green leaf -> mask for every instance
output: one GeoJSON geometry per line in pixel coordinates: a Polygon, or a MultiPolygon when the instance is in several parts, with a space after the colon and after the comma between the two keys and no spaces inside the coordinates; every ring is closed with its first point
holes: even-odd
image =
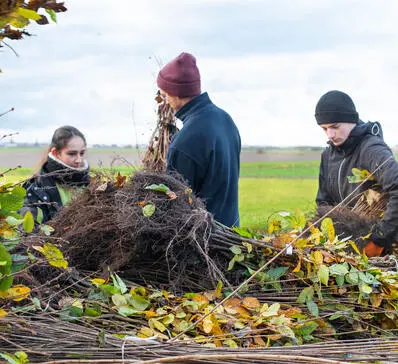
{"type": "Polygon", "coordinates": [[[126,306],[128,304],[127,300],[126,296],[125,298],[122,294],[115,294],[113,295],[112,296],[112,302],[113,302],[115,306],[119,307],[120,306],[126,306]]]}
{"type": "Polygon", "coordinates": [[[45,10],[48,15],[49,13],[49,15],[51,19],[54,23],[57,23],[56,12],[55,14],[54,10],[50,9],[47,9],[45,10]]]}
{"type": "Polygon", "coordinates": [[[318,324],[314,321],[308,321],[301,325],[296,326],[293,330],[294,331],[296,335],[304,337],[307,336],[311,335],[313,332],[318,326],[318,324]]]}
{"type": "Polygon", "coordinates": [[[138,313],[140,311],[135,310],[128,306],[122,306],[118,307],[118,313],[121,315],[126,317],[134,315],[138,313]]]}
{"type": "Polygon", "coordinates": [[[236,261],[237,261],[237,255],[234,255],[234,256],[230,261],[228,265],[228,269],[227,267],[228,270],[232,270],[236,261]]]}
{"type": "Polygon", "coordinates": [[[110,275],[112,279],[114,286],[118,289],[119,289],[122,294],[126,293],[128,289],[127,288],[126,284],[124,282],[118,275],[111,272],[110,271],[110,275]]]}
{"type": "Polygon", "coordinates": [[[150,303],[146,298],[139,295],[135,293],[131,293],[131,298],[129,299],[129,303],[135,308],[140,311],[143,311],[147,309],[150,304],[150,303]]]}
{"type": "MultiPolygon", "coordinates": [[[[12,261],[11,256],[1,242],[0,243],[0,261],[5,262],[7,263],[0,266],[0,277],[2,277],[8,275],[12,273],[11,267],[12,265],[12,261]]],[[[5,291],[9,289],[12,285],[13,281],[13,276],[7,276],[9,277],[0,278],[0,291],[5,291]]]]}
{"type": "Polygon", "coordinates": [[[253,235],[247,230],[249,229],[237,227],[233,227],[232,230],[238,234],[243,237],[252,238],[253,238],[253,235]]]}
{"type": "Polygon", "coordinates": [[[24,364],[29,362],[28,357],[28,356],[25,352],[21,351],[19,351],[14,353],[15,357],[18,359],[20,364],[24,364]]]}
{"type": "Polygon", "coordinates": [[[339,286],[343,286],[344,284],[345,279],[343,275],[338,275],[335,277],[336,283],[339,286]]]}
{"type": "Polygon", "coordinates": [[[99,286],[99,289],[108,295],[111,296],[115,294],[120,293],[120,290],[112,285],[107,284],[103,284],[99,286]]]}
{"type": "Polygon", "coordinates": [[[156,207],[154,204],[147,204],[142,208],[142,212],[145,217],[150,217],[154,214],[156,207]]]}
{"type": "Polygon", "coordinates": [[[319,267],[318,274],[317,274],[320,281],[320,282],[326,286],[328,285],[329,277],[329,269],[326,265],[322,264],[319,267]]]}
{"type": "Polygon", "coordinates": [[[314,292],[314,288],[313,286],[309,286],[309,287],[304,288],[299,295],[297,299],[297,302],[300,303],[305,303],[313,300],[314,292]]]}
{"type": "Polygon", "coordinates": [[[39,224],[41,224],[43,220],[44,217],[42,209],[39,207],[37,207],[37,217],[36,219],[39,224]]]}
{"type": "Polygon", "coordinates": [[[33,214],[29,211],[27,211],[24,216],[23,223],[23,227],[25,232],[29,233],[32,232],[32,231],[34,227],[34,219],[33,214]]]}
{"type": "Polygon", "coordinates": [[[359,277],[358,272],[349,272],[345,277],[345,279],[347,283],[357,285],[359,282],[359,277]]]}
{"type": "Polygon", "coordinates": [[[362,285],[359,287],[360,291],[361,292],[367,294],[371,294],[372,292],[372,288],[368,285],[362,285]]]}
{"type": "Polygon", "coordinates": [[[0,353],[0,357],[1,357],[6,360],[9,364],[20,364],[20,361],[14,356],[10,354],[4,353],[0,353]]]}
{"type": "Polygon", "coordinates": [[[46,236],[52,235],[51,234],[54,230],[54,228],[48,225],[40,225],[40,230],[43,231],[46,236]]]}
{"type": "Polygon", "coordinates": [[[17,13],[25,18],[32,20],[40,20],[41,18],[41,17],[36,11],[19,7],[16,9],[16,13],[17,13]]]}
{"type": "Polygon", "coordinates": [[[0,203],[1,209],[6,211],[8,212],[17,211],[23,207],[24,201],[23,197],[21,197],[17,194],[15,195],[11,193],[1,193],[0,196],[0,203]]]}
{"type": "Polygon", "coordinates": [[[281,267],[276,267],[272,268],[265,272],[265,273],[268,277],[266,280],[266,281],[271,282],[279,280],[279,278],[283,276],[289,269],[289,267],[279,266],[281,267]]]}
{"type": "Polygon", "coordinates": [[[12,190],[11,192],[12,194],[17,196],[23,199],[26,195],[26,189],[21,186],[15,186],[12,190]]]}
{"type": "Polygon", "coordinates": [[[318,317],[319,315],[319,310],[318,306],[314,301],[310,300],[311,301],[307,301],[306,304],[309,311],[313,316],[318,317]]]}
{"type": "Polygon", "coordinates": [[[6,221],[9,225],[14,226],[18,226],[24,222],[24,220],[22,219],[18,219],[12,216],[7,216],[6,219],[6,221]]]}
{"type": "Polygon", "coordinates": [[[264,317],[276,316],[277,315],[280,308],[280,304],[278,303],[273,303],[266,311],[261,313],[261,316],[264,317]]]}
{"type": "Polygon", "coordinates": [[[241,254],[242,254],[242,251],[240,247],[235,245],[234,245],[228,249],[232,250],[230,251],[236,255],[241,254]]]}
{"type": "Polygon", "coordinates": [[[166,185],[162,184],[153,184],[144,188],[147,190],[151,190],[158,191],[165,193],[169,191],[170,189],[166,185]]]}
{"type": "Polygon", "coordinates": [[[342,264],[333,264],[333,265],[329,267],[329,274],[332,276],[337,276],[341,275],[343,276],[349,272],[346,266],[342,264]]]}
{"type": "Polygon", "coordinates": [[[323,219],[321,223],[321,229],[322,233],[328,237],[329,241],[334,241],[335,237],[335,230],[334,228],[332,219],[327,217],[328,218],[323,219]]]}

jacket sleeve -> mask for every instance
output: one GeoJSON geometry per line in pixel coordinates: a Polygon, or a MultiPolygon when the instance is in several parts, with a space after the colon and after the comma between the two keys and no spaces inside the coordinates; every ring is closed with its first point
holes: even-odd
{"type": "Polygon", "coordinates": [[[387,206],[383,218],[377,223],[372,232],[371,239],[377,244],[381,246],[386,246],[391,244],[398,234],[398,164],[392,152],[388,146],[382,142],[376,144],[367,149],[367,153],[370,158],[370,170],[371,172],[375,171],[375,179],[380,184],[382,191],[387,192],[389,195],[387,206]]]}
{"type": "Polygon", "coordinates": [[[196,194],[199,193],[203,182],[201,167],[190,157],[185,153],[175,148],[171,147],[168,152],[167,157],[167,166],[166,170],[169,172],[175,171],[182,175],[184,179],[188,182],[188,184],[196,194]]]}
{"type": "Polygon", "coordinates": [[[333,205],[333,203],[332,199],[329,195],[327,189],[327,167],[325,151],[322,155],[319,173],[319,177],[318,190],[316,198],[316,203],[318,206],[321,205],[333,205]]]}
{"type": "Polygon", "coordinates": [[[29,211],[31,212],[35,221],[35,225],[37,224],[37,220],[38,212],[37,206],[34,205],[39,202],[36,195],[32,193],[31,188],[32,190],[32,185],[30,184],[26,184],[23,186],[26,190],[26,194],[24,198],[24,203],[23,207],[17,212],[22,216],[23,216],[29,211]]]}

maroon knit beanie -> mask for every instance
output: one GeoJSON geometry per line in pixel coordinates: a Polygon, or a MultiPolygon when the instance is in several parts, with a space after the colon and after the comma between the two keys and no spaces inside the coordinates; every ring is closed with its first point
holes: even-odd
{"type": "Polygon", "coordinates": [[[190,54],[184,52],[170,62],[161,69],[158,75],[157,82],[158,87],[173,96],[184,97],[192,97],[201,94],[201,89],[200,74],[196,64],[196,58],[190,54]]]}

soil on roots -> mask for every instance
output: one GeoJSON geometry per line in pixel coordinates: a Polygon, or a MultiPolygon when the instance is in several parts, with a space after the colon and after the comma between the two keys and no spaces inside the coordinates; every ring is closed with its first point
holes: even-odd
{"type": "Polygon", "coordinates": [[[219,280],[226,280],[218,265],[226,267],[227,261],[222,255],[209,255],[211,234],[214,227],[213,217],[205,208],[204,204],[199,198],[195,197],[180,176],[147,172],[135,172],[123,186],[116,187],[117,183],[102,182],[98,176],[86,190],[66,208],[62,209],[56,219],[51,222],[55,230],[52,239],[63,238],[62,249],[72,267],[92,271],[109,269],[113,271],[123,270],[127,278],[139,279],[145,283],[158,282],[171,283],[178,288],[187,286],[214,287],[219,280]],[[172,193],[166,193],[145,188],[154,184],[167,186],[172,193]],[[145,216],[143,208],[149,204],[156,206],[152,216],[145,216]]]}

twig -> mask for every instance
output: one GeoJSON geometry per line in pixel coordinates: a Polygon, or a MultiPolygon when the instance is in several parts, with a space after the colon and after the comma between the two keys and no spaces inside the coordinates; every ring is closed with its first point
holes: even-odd
{"type": "Polygon", "coordinates": [[[291,361],[293,360],[305,362],[323,363],[338,364],[347,362],[325,359],[317,358],[306,356],[281,355],[267,354],[257,354],[244,353],[240,354],[206,354],[208,355],[200,354],[193,355],[175,356],[169,357],[143,361],[137,363],[144,364],[148,364],[178,362],[186,362],[190,360],[220,360],[224,361],[230,359],[242,359],[279,360],[287,360],[291,361]]]}

